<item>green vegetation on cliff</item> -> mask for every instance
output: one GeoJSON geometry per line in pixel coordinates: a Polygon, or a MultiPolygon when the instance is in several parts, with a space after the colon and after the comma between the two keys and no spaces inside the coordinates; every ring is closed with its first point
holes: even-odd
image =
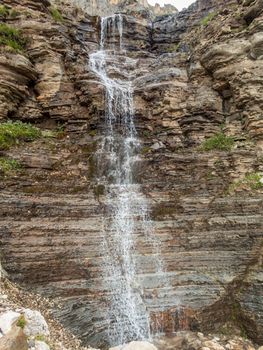
{"type": "Polygon", "coordinates": [[[51,7],[50,10],[51,15],[56,22],[63,22],[63,19],[62,15],[58,9],[54,7],[51,7]]]}
{"type": "Polygon", "coordinates": [[[0,8],[0,18],[3,19],[7,18],[8,17],[14,18],[18,16],[19,15],[19,11],[18,13],[17,11],[13,9],[9,9],[6,5],[1,5],[0,8]]]}
{"type": "Polygon", "coordinates": [[[200,23],[202,24],[200,25],[207,26],[212,19],[216,16],[216,12],[212,12],[210,13],[205,17],[202,19],[200,23]]]}
{"type": "Polygon", "coordinates": [[[19,162],[13,159],[2,157],[0,157],[0,172],[1,172],[5,175],[11,173],[12,173],[21,168],[21,166],[19,162]]]}
{"type": "Polygon", "coordinates": [[[4,18],[8,16],[9,14],[9,9],[6,7],[8,6],[2,5],[0,7],[0,18],[4,18]]]}
{"type": "Polygon", "coordinates": [[[24,123],[20,121],[12,122],[13,121],[9,121],[0,124],[0,149],[4,150],[10,148],[11,146],[19,143],[19,141],[32,141],[40,137],[41,136],[41,132],[39,129],[28,123],[24,123]]]}
{"type": "Polygon", "coordinates": [[[16,51],[24,51],[27,41],[22,35],[21,31],[4,23],[0,23],[0,46],[6,46],[11,48],[16,51]]]}
{"type": "Polygon", "coordinates": [[[228,193],[229,191],[230,195],[232,193],[239,190],[258,190],[263,189],[263,175],[257,172],[253,172],[255,173],[250,173],[248,174],[242,179],[233,183],[234,184],[230,185],[228,193]]]}
{"type": "Polygon", "coordinates": [[[23,315],[21,316],[20,317],[17,322],[17,326],[23,329],[26,325],[26,321],[24,316],[23,315]]]}
{"type": "Polygon", "coordinates": [[[225,135],[223,132],[221,132],[205,140],[201,146],[201,150],[205,151],[218,150],[227,151],[231,150],[235,142],[233,138],[225,135]]]}

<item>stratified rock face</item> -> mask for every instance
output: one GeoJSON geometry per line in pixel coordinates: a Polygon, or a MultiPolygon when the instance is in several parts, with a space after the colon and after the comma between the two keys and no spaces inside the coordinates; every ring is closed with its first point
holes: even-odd
{"type": "MultiPolygon", "coordinates": [[[[200,28],[200,21],[208,15],[216,13],[218,8],[230,8],[239,2],[236,0],[198,0],[192,4],[192,5],[175,15],[163,16],[158,18],[154,20],[153,25],[153,31],[152,36],[153,38],[154,48],[160,52],[163,53],[170,49],[170,50],[174,51],[176,48],[176,46],[181,40],[186,31],[190,32],[192,28],[200,28]]],[[[185,48],[189,47],[187,44],[185,48]]]]}
{"type": "Polygon", "coordinates": [[[152,18],[159,16],[170,14],[178,12],[178,11],[173,5],[167,4],[160,6],[157,2],[154,7],[150,5],[147,0],[51,0],[52,3],[57,4],[59,3],[62,7],[65,4],[69,5],[72,4],[82,9],[88,13],[93,16],[109,16],[113,14],[118,12],[125,13],[133,12],[140,13],[152,18]]]}
{"type": "MultiPolygon", "coordinates": [[[[119,74],[128,74],[133,82],[137,130],[144,143],[137,175],[149,203],[156,237],[160,240],[160,249],[167,271],[169,287],[161,285],[158,276],[149,279],[152,268],[151,250],[144,244],[142,234],[137,237],[138,265],[142,275],[144,298],[151,313],[153,330],[171,332],[177,329],[225,330],[229,322],[259,343],[263,342],[262,262],[262,190],[241,191],[230,195],[229,188],[232,183],[241,179],[248,173],[262,172],[262,56],[262,3],[258,1],[244,3],[200,0],[187,10],[173,16],[162,17],[152,23],[142,12],[136,18],[129,14],[123,15],[123,44],[130,62],[127,68],[121,61],[119,74]],[[236,138],[235,148],[231,151],[202,152],[199,147],[203,140],[221,131],[236,138]],[[213,13],[210,19],[206,19],[208,12],[213,13]]],[[[4,119],[8,117],[34,122],[43,127],[55,128],[58,123],[64,123],[66,136],[62,140],[44,139],[9,150],[5,153],[21,161],[25,168],[19,175],[2,178],[0,203],[2,218],[0,232],[4,268],[12,279],[33,290],[55,299],[60,298],[61,308],[53,310],[63,323],[88,343],[98,346],[104,344],[107,325],[104,317],[107,305],[101,279],[101,233],[105,203],[103,192],[96,187],[96,149],[104,122],[104,88],[88,67],[88,54],[98,49],[100,22],[98,18],[85,16],[71,6],[62,8],[64,20],[62,24],[53,20],[47,7],[40,1],[26,1],[18,2],[7,0],[7,5],[17,5],[18,17],[7,22],[18,27],[31,39],[25,56],[2,50],[0,60],[1,82],[0,116],[4,119]]]]}

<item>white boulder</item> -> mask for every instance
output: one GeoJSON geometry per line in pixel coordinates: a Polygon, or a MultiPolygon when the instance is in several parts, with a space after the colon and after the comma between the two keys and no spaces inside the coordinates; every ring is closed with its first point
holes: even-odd
{"type": "Polygon", "coordinates": [[[40,312],[33,310],[28,309],[24,309],[24,311],[23,311],[26,323],[24,329],[24,333],[29,337],[33,337],[39,335],[49,336],[49,331],[48,326],[44,318],[41,314],[40,312]]]}
{"type": "Polygon", "coordinates": [[[20,313],[16,312],[10,310],[0,315],[0,337],[4,335],[10,331],[13,325],[19,318],[21,316],[20,313]]]}
{"type": "Polygon", "coordinates": [[[43,341],[35,341],[35,350],[50,350],[50,348],[47,343],[46,343],[43,341]]]}

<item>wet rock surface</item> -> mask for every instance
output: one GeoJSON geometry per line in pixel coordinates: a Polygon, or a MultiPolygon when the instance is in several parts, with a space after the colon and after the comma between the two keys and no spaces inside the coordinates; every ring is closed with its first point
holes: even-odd
{"type": "MultiPolygon", "coordinates": [[[[123,43],[129,60],[124,61],[120,53],[120,72],[112,71],[111,75],[125,74],[131,77],[134,85],[136,124],[144,145],[141,151],[137,177],[149,202],[156,236],[160,239],[160,250],[167,268],[170,282],[169,288],[159,285],[158,276],[153,280],[146,276],[151,273],[152,260],[150,247],[145,246],[138,232],[138,265],[144,277],[144,297],[151,311],[153,330],[171,333],[179,329],[226,332],[231,331],[248,336],[261,345],[263,340],[262,267],[262,190],[238,187],[236,191],[230,192],[231,186],[249,173],[262,172],[262,100],[262,2],[212,1],[199,0],[186,11],[157,19],[152,23],[142,13],[135,18],[129,14],[123,16],[124,20],[123,43]],[[222,131],[235,139],[234,149],[227,151],[202,151],[199,147],[204,140],[222,131]],[[208,13],[213,13],[210,19],[206,20],[208,13]]],[[[54,306],[54,313],[63,324],[88,343],[99,346],[106,326],[103,313],[107,305],[101,285],[101,264],[100,242],[105,198],[96,181],[96,166],[95,153],[104,119],[104,88],[88,68],[88,54],[97,50],[99,43],[99,18],[86,15],[70,6],[62,7],[63,23],[57,22],[51,16],[48,1],[7,1],[3,2],[19,11],[16,18],[6,18],[6,23],[21,29],[23,35],[30,38],[24,55],[1,47],[0,62],[0,118],[29,121],[44,129],[56,130],[63,128],[62,137],[42,138],[32,143],[25,143],[0,153],[22,162],[23,168],[16,174],[1,177],[1,219],[0,234],[2,262],[10,278],[31,290],[60,301],[61,308],[54,306]]],[[[202,349],[239,349],[242,345],[216,342],[211,345],[212,339],[200,340],[196,334],[193,340],[202,349]]],[[[166,344],[166,348],[191,348],[191,337],[185,342],[181,338],[166,344]]],[[[249,349],[249,343],[245,343],[245,349],[249,349]]]]}

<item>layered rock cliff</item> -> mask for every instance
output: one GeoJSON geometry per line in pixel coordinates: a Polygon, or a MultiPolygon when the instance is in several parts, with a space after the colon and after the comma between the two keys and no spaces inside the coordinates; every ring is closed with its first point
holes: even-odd
{"type": "MultiPolygon", "coordinates": [[[[238,333],[249,337],[259,344],[263,343],[262,264],[262,148],[263,144],[262,91],[262,14],[263,8],[262,1],[226,1],[200,0],[180,13],[152,19],[148,14],[135,7],[120,8],[123,13],[123,41],[130,64],[124,66],[120,61],[121,74],[129,74],[133,80],[137,130],[143,143],[137,177],[149,202],[156,237],[160,240],[160,249],[169,277],[169,288],[160,284],[158,278],[146,280],[151,271],[151,251],[139,236],[138,245],[139,264],[144,281],[144,297],[152,316],[152,327],[169,333],[181,329],[238,333]],[[232,148],[208,150],[203,141],[214,135],[220,135],[233,141],[232,148]]],[[[54,15],[54,9],[48,1],[2,1],[10,11],[2,17],[3,22],[18,29],[27,41],[25,50],[19,52],[2,45],[0,55],[0,118],[30,122],[46,132],[35,142],[24,142],[1,152],[1,156],[16,159],[23,166],[17,173],[1,174],[1,219],[0,234],[2,263],[10,278],[30,290],[61,301],[61,309],[55,308],[54,313],[62,323],[87,343],[94,345],[105,345],[105,323],[104,314],[107,304],[101,284],[101,259],[100,242],[105,203],[104,189],[97,183],[96,153],[104,118],[104,88],[88,67],[89,54],[97,50],[99,45],[100,18],[88,14],[68,3],[58,8],[62,17],[54,15]]]]}
{"type": "Polygon", "coordinates": [[[144,15],[151,17],[152,19],[158,16],[166,15],[171,14],[178,12],[174,6],[170,4],[166,4],[162,6],[157,3],[153,6],[149,4],[147,0],[51,0],[55,5],[66,6],[73,5],[76,7],[81,9],[89,14],[93,16],[109,16],[117,12],[126,12],[133,10],[144,15]]]}

